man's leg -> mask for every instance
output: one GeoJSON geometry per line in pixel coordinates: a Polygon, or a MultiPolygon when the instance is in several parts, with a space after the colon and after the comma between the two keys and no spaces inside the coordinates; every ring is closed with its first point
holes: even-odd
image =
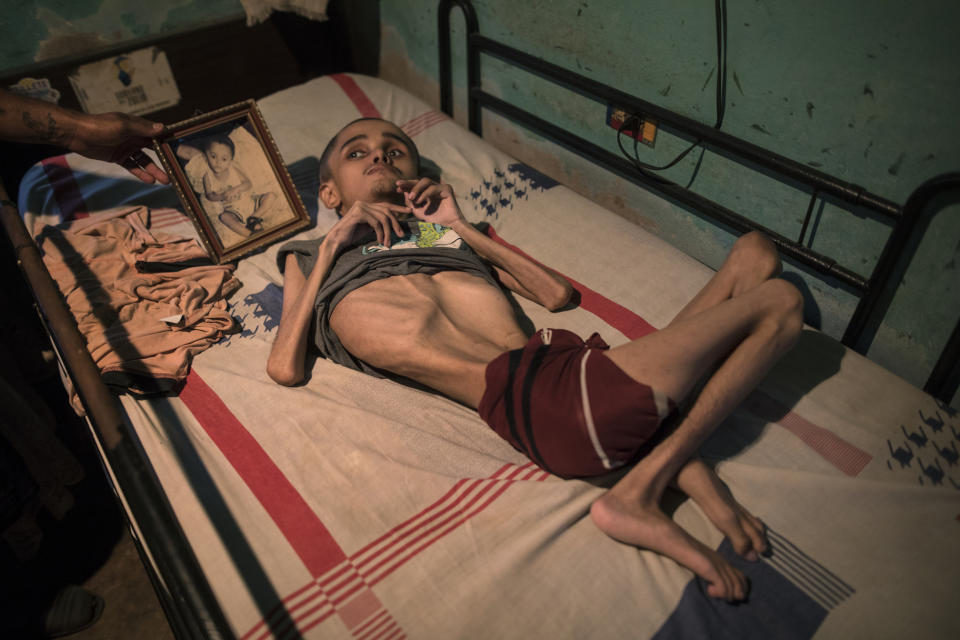
{"type": "Polygon", "coordinates": [[[723,264],[710,280],[687,304],[672,320],[671,324],[699,313],[731,298],[739,296],[765,281],[778,276],[783,268],[774,243],[761,233],[755,231],[745,234],[736,241],[723,264]]]}
{"type": "MultiPolygon", "coordinates": [[[[741,277],[728,282],[729,269],[721,276],[721,272],[666,329],[610,351],[607,355],[633,378],[660,390],[679,402],[691,391],[701,375],[723,360],[677,428],[592,507],[591,513],[600,528],[616,539],[657,551],[680,562],[711,583],[710,595],[732,599],[743,598],[746,589],[744,577],[713,552],[699,543],[663,514],[658,504],[669,481],[678,475],[706,439],[760,381],[774,363],[794,343],[802,327],[802,300],[796,289],[782,280],[765,280],[748,289],[741,277]]],[[[690,469],[703,471],[696,464],[690,469]]]]}
{"type": "MultiPolygon", "coordinates": [[[[674,480],[674,486],[696,502],[708,518],[730,541],[734,549],[741,555],[752,560],[767,549],[763,523],[739,504],[726,486],[709,466],[695,456],[682,469],[674,480]]],[[[701,291],[679,312],[672,322],[693,316],[725,300],[741,295],[767,280],[779,275],[782,267],[775,245],[760,232],[751,232],[738,239],[721,268],[701,291]]]]}

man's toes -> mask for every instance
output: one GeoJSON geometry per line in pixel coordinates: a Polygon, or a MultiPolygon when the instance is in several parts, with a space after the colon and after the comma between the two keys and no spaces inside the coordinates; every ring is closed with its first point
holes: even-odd
{"type": "Polygon", "coordinates": [[[744,528],[751,541],[751,547],[756,554],[762,554],[766,553],[769,547],[766,535],[766,528],[763,522],[750,515],[746,520],[744,528]]]}
{"type": "Polygon", "coordinates": [[[756,553],[753,539],[739,527],[731,530],[728,536],[735,552],[742,557],[752,561],[756,559],[756,553]]]}
{"type": "Polygon", "coordinates": [[[737,602],[746,600],[749,589],[749,579],[741,572],[735,570],[735,584],[731,601],[737,602]]]}
{"type": "Polygon", "coordinates": [[[727,600],[728,598],[728,589],[726,585],[721,579],[712,583],[708,583],[707,590],[707,594],[711,597],[716,599],[727,600]]]}

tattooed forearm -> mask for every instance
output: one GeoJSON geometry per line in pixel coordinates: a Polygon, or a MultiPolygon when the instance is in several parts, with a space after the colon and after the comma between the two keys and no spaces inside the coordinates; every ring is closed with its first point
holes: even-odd
{"type": "Polygon", "coordinates": [[[33,118],[29,112],[23,112],[22,117],[24,125],[38,136],[45,141],[56,144],[60,144],[64,142],[67,134],[54,118],[52,113],[47,113],[47,123],[45,124],[40,120],[33,118]]]}

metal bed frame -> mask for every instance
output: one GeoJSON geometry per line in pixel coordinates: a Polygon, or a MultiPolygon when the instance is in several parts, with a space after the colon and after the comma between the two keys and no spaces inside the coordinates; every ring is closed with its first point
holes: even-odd
{"type": "MultiPolygon", "coordinates": [[[[960,189],[960,172],[951,172],[932,178],[915,189],[902,206],[883,198],[858,185],[849,183],[716,129],[481,35],[475,10],[469,0],[441,0],[438,15],[439,68],[442,111],[453,116],[450,16],[455,6],[461,8],[466,24],[468,108],[468,126],[475,134],[482,135],[481,109],[489,109],[556,143],[623,178],[694,210],[740,234],[757,229],[770,237],[785,256],[849,287],[860,298],[840,342],[859,353],[866,353],[893,298],[895,290],[933,216],[943,205],[931,211],[930,205],[943,194],[960,189]],[[811,193],[798,240],[792,240],[682,186],[640,168],[624,158],[482,90],[481,54],[492,56],[595,101],[647,116],[673,131],[687,135],[747,167],[811,193]],[[838,264],[836,260],[805,247],[803,243],[817,200],[826,197],[877,214],[893,226],[873,273],[865,277],[838,264]]],[[[949,402],[960,381],[960,318],[923,388],[941,402],[949,402]]]]}
{"type": "MultiPolygon", "coordinates": [[[[757,228],[771,236],[786,256],[861,291],[862,298],[844,336],[843,343],[863,351],[872,339],[863,337],[876,326],[890,301],[894,276],[909,260],[908,244],[921,235],[929,222],[928,206],[935,197],[960,186],[960,172],[941,175],[919,186],[902,207],[849,184],[642,100],[479,35],[475,11],[466,0],[440,0],[439,11],[441,109],[452,114],[449,14],[455,6],[462,10],[467,23],[469,106],[469,128],[481,134],[481,107],[491,109],[555,141],[622,177],[692,207],[740,233],[757,228]],[[794,242],[682,187],[636,169],[631,163],[483,91],[480,85],[480,53],[496,56],[598,101],[617,104],[655,118],[673,129],[702,138],[705,144],[813,190],[800,239],[794,242]],[[867,279],[802,246],[814,201],[823,194],[886,216],[896,224],[879,262],[867,279]]],[[[168,502],[124,417],[117,398],[106,388],[71,315],[15,208],[6,202],[0,208],[0,219],[36,301],[37,309],[64,369],[70,376],[87,411],[86,419],[120,487],[130,512],[144,540],[134,539],[174,634],[179,638],[231,638],[233,633],[168,502]],[[147,545],[156,567],[149,560],[143,545],[147,545]]],[[[949,396],[951,378],[955,390],[960,352],[960,321],[924,389],[941,399],[949,396]]]]}
{"type": "Polygon", "coordinates": [[[125,421],[116,396],[109,391],[100,378],[100,372],[90,355],[83,337],[57,286],[44,265],[40,251],[27,231],[22,219],[14,207],[4,203],[0,212],[4,229],[15,253],[16,260],[33,292],[38,313],[48,333],[61,365],[70,377],[86,410],[85,419],[122,492],[136,525],[142,533],[156,565],[154,570],[141,540],[134,536],[134,541],[172,630],[178,638],[229,638],[233,635],[227,622],[172,510],[130,428],[125,421]]]}

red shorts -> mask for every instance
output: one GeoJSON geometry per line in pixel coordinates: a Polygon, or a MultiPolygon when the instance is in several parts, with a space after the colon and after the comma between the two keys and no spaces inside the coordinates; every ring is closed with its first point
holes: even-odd
{"type": "Polygon", "coordinates": [[[489,363],[486,369],[486,388],[478,408],[481,418],[500,435],[542,468],[560,477],[583,477],[600,475],[635,460],[666,417],[676,406],[668,397],[632,379],[602,352],[610,347],[595,333],[585,342],[572,332],[560,329],[542,329],[535,334],[522,349],[506,352],[489,363]]]}

